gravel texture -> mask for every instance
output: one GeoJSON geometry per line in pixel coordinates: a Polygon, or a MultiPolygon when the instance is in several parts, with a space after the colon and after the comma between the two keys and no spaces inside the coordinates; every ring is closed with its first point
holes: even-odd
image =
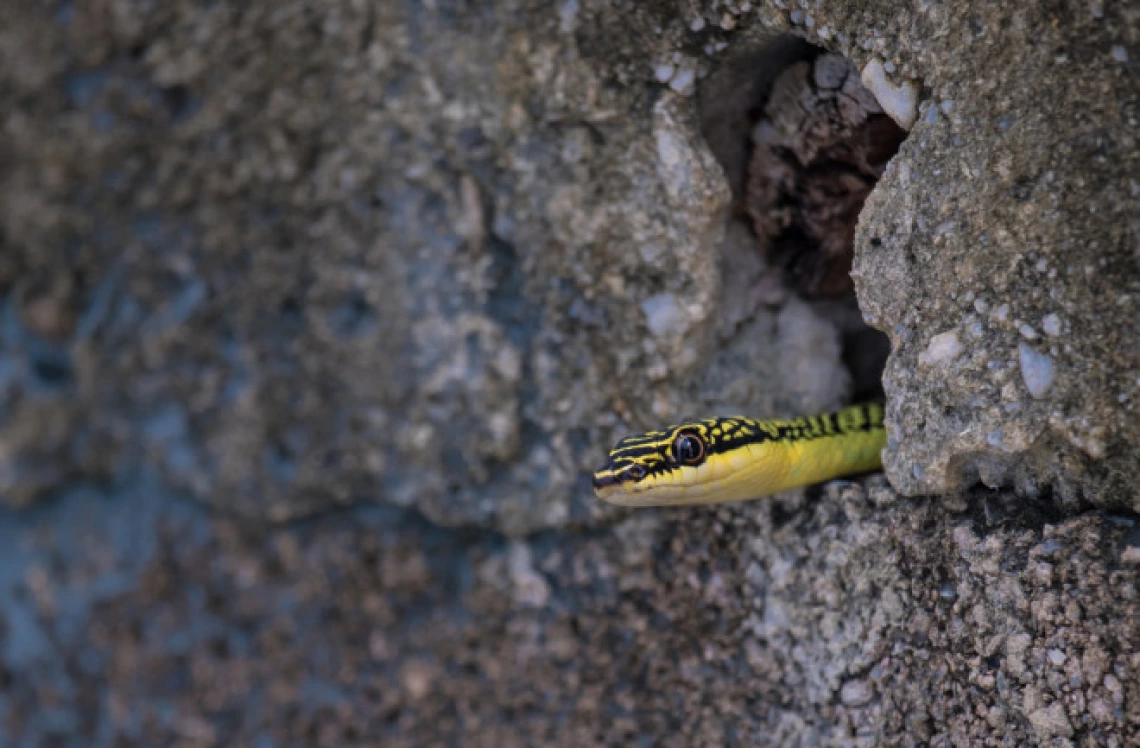
{"type": "Polygon", "coordinates": [[[0,494],[0,743],[16,745],[630,745],[1134,745],[1140,742],[1138,320],[1138,25],[1128,3],[993,4],[868,2],[408,3],[318,0],[309,4],[11,0],[0,24],[0,494]],[[853,302],[802,300],[747,223],[749,134],[782,70],[818,59],[820,48],[845,56],[908,136],[867,199],[855,236],[854,280],[866,318],[889,336],[887,476],[737,508],[631,514],[594,502],[587,474],[618,435],[684,416],[717,412],[796,414],[833,406],[874,383],[883,342],[858,322],[853,302]]]}
{"type": "Polygon", "coordinates": [[[77,489],[42,509],[0,517],[4,646],[0,705],[7,745],[527,745],[972,745],[1134,745],[1140,738],[1140,524],[1098,512],[1060,520],[1005,493],[976,494],[956,505],[898,498],[880,478],[865,486],[836,484],[811,500],[775,501],[728,509],[639,513],[594,534],[543,533],[527,540],[439,527],[394,508],[362,508],[275,529],[218,516],[142,482],[107,490],[77,489]]]}
{"type": "MultiPolygon", "coordinates": [[[[865,206],[856,243],[855,278],[867,319],[891,336],[893,352],[884,377],[891,441],[884,457],[893,486],[908,494],[951,491],[979,480],[992,486],[1011,485],[1026,493],[1049,491],[1073,508],[1085,504],[1140,510],[1140,419],[1135,406],[1140,393],[1140,271],[1139,256],[1140,75],[1110,54],[1115,45],[1138,43],[1136,12],[1121,5],[1072,3],[1033,9],[983,4],[901,11],[868,40],[876,54],[899,62],[899,75],[920,79],[927,95],[911,134],[865,206]],[[952,357],[924,366],[923,356],[953,333],[961,349],[952,357]]],[[[863,39],[862,25],[845,30],[863,39]]]]}
{"type": "Polygon", "coordinates": [[[111,476],[139,449],[176,486],[215,506],[274,521],[360,500],[414,506],[441,523],[482,523],[519,531],[588,519],[596,510],[583,475],[601,456],[590,447],[630,427],[630,412],[647,425],[682,402],[681,380],[708,347],[699,332],[713,315],[720,276],[715,252],[728,190],[695,128],[692,98],[650,85],[629,56],[645,45],[662,9],[634,12],[625,31],[579,8],[475,11],[335,0],[306,6],[161,4],[151,6],[10,4],[2,37],[3,173],[0,190],[2,329],[0,489],[6,501],[21,506],[84,475],[111,476]],[[666,294],[676,309],[670,328],[649,335],[642,302],[666,294]]]}

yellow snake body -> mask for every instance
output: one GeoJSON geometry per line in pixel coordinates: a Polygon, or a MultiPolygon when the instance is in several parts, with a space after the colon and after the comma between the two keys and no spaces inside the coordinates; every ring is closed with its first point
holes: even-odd
{"type": "Polygon", "coordinates": [[[881,451],[886,441],[882,406],[864,403],[824,415],[784,420],[760,420],[743,417],[710,418],[688,422],[622,439],[610,452],[606,464],[593,474],[596,495],[607,502],[627,506],[658,506],[719,503],[759,498],[797,487],[881,469],[881,451]]]}

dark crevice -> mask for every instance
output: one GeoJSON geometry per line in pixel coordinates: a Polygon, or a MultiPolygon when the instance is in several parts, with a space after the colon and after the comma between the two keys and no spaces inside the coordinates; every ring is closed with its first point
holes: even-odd
{"type": "MultiPolygon", "coordinates": [[[[788,291],[812,302],[827,302],[840,311],[838,325],[842,337],[843,361],[852,375],[852,400],[882,400],[881,374],[889,351],[888,337],[864,324],[859,315],[850,274],[856,224],[865,199],[906,136],[862,86],[855,68],[848,61],[795,37],[777,37],[761,47],[732,58],[702,84],[699,99],[702,133],[724,170],[734,197],[729,221],[745,226],[766,269],[755,281],[757,288],[782,287],[784,293],[753,293],[750,304],[780,304],[788,291]]],[[[725,277],[741,278],[740,257],[726,252],[721,260],[725,277]]]]}

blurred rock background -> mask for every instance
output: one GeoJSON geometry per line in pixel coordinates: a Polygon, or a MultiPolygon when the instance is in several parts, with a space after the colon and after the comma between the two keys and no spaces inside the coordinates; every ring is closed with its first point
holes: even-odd
{"type": "Polygon", "coordinates": [[[1,596],[0,729],[10,745],[627,745],[1132,744],[1140,739],[1140,528],[1136,524],[1138,340],[1140,21],[1126,5],[1072,3],[1043,7],[758,2],[410,4],[339,0],[303,3],[6,2],[0,27],[0,471],[1,596]],[[696,413],[797,414],[874,393],[887,345],[863,323],[844,278],[854,247],[854,283],[867,320],[889,336],[887,476],[733,508],[624,513],[593,501],[587,475],[618,435],[696,413]]]}

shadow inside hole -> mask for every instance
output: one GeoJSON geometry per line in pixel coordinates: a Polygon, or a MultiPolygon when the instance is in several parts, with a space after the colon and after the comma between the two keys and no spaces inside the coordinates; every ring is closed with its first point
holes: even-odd
{"type": "Polygon", "coordinates": [[[729,236],[750,236],[753,246],[748,253],[724,245],[721,268],[727,283],[759,289],[754,293],[735,294],[730,303],[779,306],[792,294],[835,308],[850,308],[836,321],[843,340],[843,359],[852,376],[854,399],[882,399],[881,375],[890,346],[885,335],[867,326],[859,315],[850,274],[856,225],[865,200],[907,134],[887,116],[860,80],[857,68],[845,58],[813,46],[797,37],[778,37],[728,60],[702,84],[698,97],[702,133],[725,173],[733,194],[729,236]]]}

